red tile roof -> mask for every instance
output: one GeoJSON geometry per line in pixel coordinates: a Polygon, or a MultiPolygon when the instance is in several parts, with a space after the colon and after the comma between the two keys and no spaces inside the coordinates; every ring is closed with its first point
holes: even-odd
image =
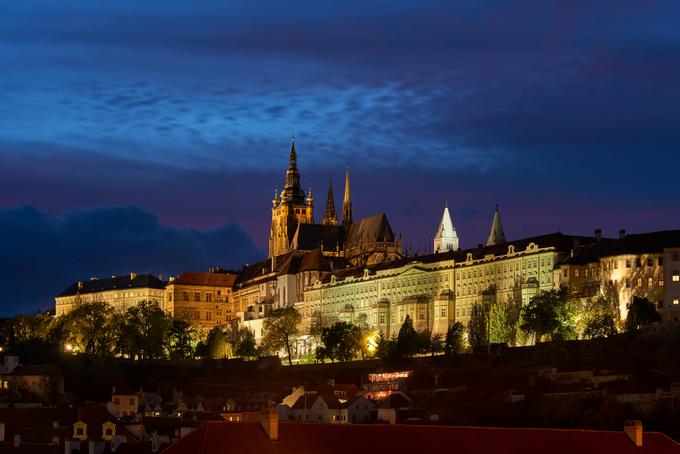
{"type": "Polygon", "coordinates": [[[232,287],[237,278],[237,274],[212,273],[184,272],[178,277],[167,284],[170,285],[180,284],[189,285],[208,286],[219,287],[232,287]]]}
{"type": "Polygon", "coordinates": [[[680,453],[680,445],[661,433],[645,432],[642,447],[637,449],[624,432],[613,431],[493,428],[401,425],[360,425],[280,423],[278,441],[271,442],[259,423],[208,422],[163,452],[167,454],[185,453],[198,454],[251,454],[344,454],[351,451],[374,454],[389,453],[437,452],[510,454],[525,454],[529,452],[559,454],[590,453],[606,454],[647,453],[680,453]]]}

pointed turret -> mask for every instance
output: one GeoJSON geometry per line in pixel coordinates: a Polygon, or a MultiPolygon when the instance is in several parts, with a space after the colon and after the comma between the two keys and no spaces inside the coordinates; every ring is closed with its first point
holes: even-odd
{"type": "Polygon", "coordinates": [[[350,194],[350,184],[349,169],[349,165],[347,164],[346,168],[345,189],[343,203],[343,215],[342,222],[343,226],[347,226],[351,225],[353,221],[352,216],[352,204],[350,194]]]}
{"type": "Polygon", "coordinates": [[[496,208],[494,215],[490,232],[487,242],[487,246],[491,246],[507,242],[502,228],[500,217],[498,204],[496,208]]]}
{"type": "Polygon", "coordinates": [[[435,253],[454,250],[458,250],[459,246],[459,239],[455,228],[451,219],[447,203],[445,201],[445,208],[438,228],[434,238],[434,249],[435,253]]]}
{"type": "Polygon", "coordinates": [[[323,224],[328,225],[337,225],[338,222],[335,208],[333,192],[332,184],[332,180],[329,180],[329,185],[327,198],[327,202],[325,212],[323,218],[323,224]]]}

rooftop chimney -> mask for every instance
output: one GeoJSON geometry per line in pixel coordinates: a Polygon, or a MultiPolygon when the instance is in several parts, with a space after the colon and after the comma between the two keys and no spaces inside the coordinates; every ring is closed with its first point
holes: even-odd
{"type": "Polygon", "coordinates": [[[620,231],[619,229],[619,239],[621,239],[625,237],[626,236],[626,232],[625,229],[621,229],[620,231]]]}
{"type": "Polygon", "coordinates": [[[270,407],[270,408],[263,410],[260,415],[260,423],[264,429],[268,436],[271,441],[278,441],[278,430],[279,420],[277,412],[274,407],[270,407]]]}
{"type": "Polygon", "coordinates": [[[636,447],[643,447],[643,429],[642,424],[640,420],[627,420],[624,424],[624,430],[625,434],[629,437],[636,447]]]}
{"type": "Polygon", "coordinates": [[[157,279],[161,281],[163,280],[163,274],[159,274],[161,273],[157,274],[157,279]]]}
{"type": "Polygon", "coordinates": [[[78,290],[82,290],[84,283],[82,281],[78,281],[77,284],[77,286],[78,290]]]}
{"type": "Polygon", "coordinates": [[[133,280],[137,277],[137,273],[133,272],[131,272],[130,275],[130,279],[133,280]]]}
{"type": "Polygon", "coordinates": [[[595,238],[598,243],[600,243],[602,238],[602,230],[598,228],[598,229],[595,230],[594,235],[595,233],[595,238]]]}

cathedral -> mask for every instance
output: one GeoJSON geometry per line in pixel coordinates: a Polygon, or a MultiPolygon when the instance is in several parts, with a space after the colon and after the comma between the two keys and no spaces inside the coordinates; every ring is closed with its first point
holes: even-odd
{"type": "Polygon", "coordinates": [[[294,251],[309,251],[320,249],[323,255],[345,258],[351,265],[370,265],[403,257],[401,242],[396,239],[385,214],[381,213],[354,222],[350,189],[350,179],[349,166],[346,167],[344,194],[342,205],[342,217],[340,221],[336,212],[332,184],[330,180],[324,214],[320,224],[314,223],[314,201],[310,189],[306,195],[301,186],[300,175],[297,165],[297,154],[293,137],[289,158],[289,165],[285,175],[284,187],[280,193],[276,189],[272,205],[272,218],[269,241],[269,258],[274,259],[294,251]]]}

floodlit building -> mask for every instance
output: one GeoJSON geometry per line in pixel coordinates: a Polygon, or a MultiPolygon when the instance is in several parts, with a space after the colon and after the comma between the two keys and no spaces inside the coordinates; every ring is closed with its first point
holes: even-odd
{"type": "Polygon", "coordinates": [[[185,320],[207,331],[216,326],[227,324],[234,317],[233,287],[238,274],[214,268],[207,273],[189,272],[182,273],[178,278],[171,278],[166,287],[166,309],[169,314],[177,319],[185,320]]]}
{"type": "Polygon", "coordinates": [[[627,312],[626,306],[636,297],[646,298],[655,305],[664,322],[678,322],[680,317],[680,230],[666,231],[627,235],[625,231],[621,230],[617,239],[602,238],[600,229],[595,231],[596,241],[592,243],[578,246],[555,267],[555,279],[557,285],[567,285],[577,294],[584,297],[602,295],[613,299],[618,306],[621,318],[625,319],[627,312]]]}
{"type": "Polygon", "coordinates": [[[103,302],[108,304],[118,311],[124,311],[142,301],[152,301],[158,303],[160,307],[165,308],[165,284],[161,275],[139,274],[133,272],[128,275],[120,276],[111,276],[111,278],[91,278],[87,281],[78,281],[67,288],[55,298],[55,312],[57,316],[66,314],[75,308],[79,303],[103,302]]]}

